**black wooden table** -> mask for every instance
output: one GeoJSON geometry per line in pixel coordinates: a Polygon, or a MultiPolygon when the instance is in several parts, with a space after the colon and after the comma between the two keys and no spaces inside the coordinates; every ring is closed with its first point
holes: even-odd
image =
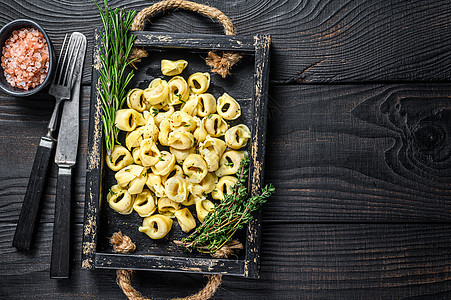
{"type": "MultiPolygon", "coordinates": [[[[245,0],[217,1],[200,1],[218,8],[232,19],[240,35],[268,34],[272,35],[272,46],[265,178],[278,188],[263,211],[261,279],[256,280],[227,277],[215,295],[216,299],[395,299],[425,296],[432,298],[451,298],[451,88],[451,1],[326,0],[294,1],[245,0]]],[[[51,169],[34,246],[30,252],[18,252],[11,244],[39,139],[44,134],[55,101],[45,92],[30,100],[0,95],[0,299],[124,299],[116,284],[114,270],[81,270],[81,244],[85,182],[93,28],[100,25],[98,13],[92,1],[6,0],[0,2],[0,26],[19,18],[31,18],[44,26],[59,51],[65,32],[80,31],[88,37],[89,44],[83,79],[79,154],[73,193],[74,224],[72,274],[71,279],[58,281],[49,278],[49,269],[56,181],[56,165],[51,169]]],[[[198,290],[207,282],[203,276],[177,273],[136,272],[132,283],[145,295],[161,299],[185,296],[198,290]]],[[[222,34],[221,26],[208,19],[188,12],[177,11],[154,19],[145,29],[152,31],[222,34]]],[[[155,1],[110,1],[111,6],[140,10],[155,1]]]]}

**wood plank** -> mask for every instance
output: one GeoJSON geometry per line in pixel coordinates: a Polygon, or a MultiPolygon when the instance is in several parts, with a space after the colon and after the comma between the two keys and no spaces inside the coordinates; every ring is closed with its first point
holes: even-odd
{"type": "Polygon", "coordinates": [[[179,34],[173,33],[170,37],[165,34],[167,33],[150,33],[146,31],[133,31],[132,34],[136,36],[135,45],[140,47],[151,45],[156,48],[180,48],[189,49],[218,50],[231,51],[233,50],[243,52],[255,52],[254,39],[248,38],[242,38],[235,36],[200,34],[190,34],[188,39],[186,34],[180,33],[179,34]]]}
{"type": "Polygon", "coordinates": [[[429,222],[450,220],[451,212],[451,109],[450,86],[445,84],[424,85],[354,85],[273,87],[269,103],[268,137],[265,179],[277,187],[276,195],[264,209],[264,220],[335,221],[339,220],[351,222],[368,221],[392,222],[415,221],[429,222]]]}
{"type": "MultiPolygon", "coordinates": [[[[2,159],[2,164],[0,170],[0,208],[1,222],[17,222],[20,210],[25,193],[36,151],[40,138],[47,133],[47,126],[50,119],[54,104],[54,99],[50,96],[43,93],[34,99],[25,99],[10,97],[3,94],[0,95],[0,145],[0,155],[2,159]]],[[[79,150],[77,154],[77,165],[74,171],[73,193],[74,218],[77,222],[82,222],[83,209],[84,203],[88,123],[89,107],[89,95],[90,87],[82,87],[80,118],[80,129],[79,150]]],[[[44,198],[41,203],[41,211],[40,222],[48,222],[53,220],[56,187],[57,167],[52,158],[47,187],[44,198]]]]}
{"type": "MultiPolygon", "coordinates": [[[[450,224],[283,224],[263,223],[261,279],[255,280],[226,276],[214,299],[326,299],[397,299],[414,296],[449,297],[451,288],[449,247],[451,247],[450,224]]],[[[52,224],[45,224],[38,230],[38,239],[34,249],[28,253],[17,252],[11,245],[14,229],[12,224],[0,224],[0,271],[2,275],[0,291],[5,299],[41,298],[50,299],[115,299],[123,297],[115,282],[115,272],[111,270],[85,270],[80,268],[82,225],[76,225],[74,231],[72,276],[70,280],[55,281],[49,278],[49,268],[52,224]]],[[[162,299],[185,296],[195,292],[205,284],[206,279],[199,275],[136,271],[133,277],[132,284],[146,296],[162,299]]]]}
{"type": "MultiPolygon", "coordinates": [[[[450,162],[450,101],[451,88],[447,84],[393,85],[271,86],[269,97],[265,176],[267,182],[272,182],[277,188],[276,193],[264,207],[263,221],[283,222],[447,222],[451,219],[450,162]],[[420,135],[425,124],[430,126],[438,135],[420,135]],[[440,135],[440,128],[447,131],[449,135],[440,135]],[[430,139],[432,148],[425,147],[430,139]]],[[[0,99],[0,145],[0,156],[4,158],[0,174],[0,222],[16,223],[18,217],[39,137],[44,133],[52,108],[52,102],[31,102],[27,107],[22,100],[3,96],[0,99]]],[[[78,223],[83,223],[83,214],[88,125],[89,87],[83,87],[82,99],[80,148],[75,179],[74,221],[78,223]]],[[[56,168],[52,167],[47,194],[43,202],[41,222],[52,222],[56,179],[56,168]]]]}
{"type": "MultiPolygon", "coordinates": [[[[408,1],[381,0],[371,1],[339,0],[289,1],[245,1],[241,0],[225,1],[213,1],[199,0],[198,2],[216,7],[230,17],[236,26],[239,34],[248,37],[259,33],[272,35],[272,57],[271,80],[276,82],[303,83],[350,82],[373,81],[412,81],[451,80],[451,37],[449,33],[451,26],[451,1],[420,0],[408,1]]],[[[64,2],[45,0],[37,2],[33,0],[16,1],[8,0],[0,2],[0,11],[8,12],[0,15],[0,26],[16,18],[29,18],[35,20],[47,30],[57,49],[61,46],[63,36],[60,31],[80,31],[88,37],[88,55],[85,65],[83,83],[90,83],[91,52],[93,40],[93,27],[100,26],[100,20],[95,5],[89,0],[76,1],[69,6],[64,2]]],[[[222,34],[220,26],[207,18],[183,11],[158,16],[152,19],[152,25],[147,25],[145,29],[157,32],[166,32],[222,34]]],[[[140,10],[156,1],[131,0],[127,2],[126,8],[140,10]]],[[[123,7],[123,1],[115,0],[109,2],[112,7],[123,7]]]]}

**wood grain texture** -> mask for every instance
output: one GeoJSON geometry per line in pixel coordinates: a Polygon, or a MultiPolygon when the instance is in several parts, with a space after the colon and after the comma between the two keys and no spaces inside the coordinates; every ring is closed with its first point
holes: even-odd
{"type": "MultiPolygon", "coordinates": [[[[384,81],[412,81],[451,80],[451,1],[419,0],[410,1],[382,0],[371,1],[349,0],[307,0],[287,1],[253,0],[213,1],[199,0],[198,2],[216,7],[230,17],[237,28],[238,34],[249,37],[259,33],[271,35],[273,39],[271,80],[281,83],[306,83],[384,81]]],[[[38,3],[34,0],[14,1],[9,0],[0,2],[0,11],[6,12],[0,16],[0,26],[14,19],[21,18],[29,18],[38,22],[47,30],[57,49],[61,46],[63,36],[61,31],[80,31],[87,36],[89,45],[93,44],[93,27],[101,25],[95,5],[89,0],[70,2],[43,0],[38,3]]],[[[210,33],[223,34],[220,25],[204,17],[181,11],[153,18],[151,27],[148,23],[145,30],[167,32],[198,33],[210,33]]],[[[150,5],[156,1],[129,0],[125,8],[139,10],[150,5]]],[[[84,83],[90,83],[90,51],[88,51],[84,72],[84,83]]],[[[116,0],[110,1],[111,7],[124,7],[123,1],[116,0]]]]}
{"type": "MultiPolygon", "coordinates": [[[[36,151],[41,137],[46,134],[54,103],[54,99],[44,92],[33,99],[24,99],[11,97],[0,94],[0,146],[1,165],[0,170],[0,222],[16,223],[24,197],[36,151]]],[[[79,151],[77,155],[77,165],[74,171],[73,202],[74,210],[78,211],[78,216],[74,219],[79,223],[83,221],[82,216],[85,189],[84,185],[86,169],[86,160],[89,105],[89,95],[90,87],[83,87],[80,112],[80,128],[79,151]]],[[[53,216],[56,188],[57,166],[51,159],[47,188],[44,191],[45,195],[41,202],[41,208],[40,223],[53,221],[53,216]]]]}
{"type": "Polygon", "coordinates": [[[449,221],[451,209],[451,114],[451,90],[447,84],[432,84],[428,85],[354,85],[273,87],[270,94],[266,170],[266,179],[277,187],[276,195],[265,208],[264,219],[278,221],[332,221],[365,222],[369,221],[392,222],[419,221],[424,222],[449,221]]]}
{"type": "MultiPolygon", "coordinates": [[[[227,277],[215,295],[215,299],[355,299],[397,299],[417,295],[447,296],[451,288],[449,247],[451,247],[450,225],[410,225],[376,224],[372,225],[350,224],[335,225],[331,224],[264,224],[262,234],[261,280],[227,277]]],[[[10,242],[14,233],[14,226],[10,224],[0,224],[0,270],[2,277],[0,284],[0,294],[7,299],[23,299],[24,292],[39,299],[123,299],[122,293],[115,283],[115,272],[111,270],[82,270],[80,266],[82,226],[76,225],[73,241],[72,276],[70,280],[55,281],[49,278],[51,224],[44,224],[39,230],[38,239],[32,252],[28,253],[17,252],[10,242]]],[[[132,284],[146,296],[162,299],[185,296],[195,292],[205,284],[206,279],[199,275],[136,271],[133,277],[132,284]]]]}
{"type": "MultiPolygon", "coordinates": [[[[259,280],[226,277],[214,298],[223,299],[451,299],[450,157],[450,86],[429,81],[451,81],[451,2],[428,0],[397,1],[323,0],[242,0],[220,1],[194,0],[218,8],[233,20],[239,35],[250,37],[258,33],[272,35],[272,42],[265,180],[276,184],[277,192],[263,210],[261,276],[259,280]],[[313,85],[316,83],[358,83],[347,85],[313,85]],[[399,84],[402,82],[418,82],[422,84],[399,84]]],[[[81,246],[85,182],[93,28],[101,24],[92,0],[68,1],[5,0],[0,2],[0,27],[13,19],[28,18],[35,20],[47,30],[59,52],[64,32],[79,31],[88,36],[88,56],[85,62],[80,145],[74,185],[74,204],[73,271],[71,280],[54,281],[49,278],[50,258],[57,169],[52,166],[35,244],[30,252],[18,252],[11,244],[39,138],[45,133],[55,101],[44,92],[32,99],[11,98],[0,93],[0,299],[125,299],[116,284],[114,270],[81,270],[81,246]]],[[[204,286],[207,279],[199,275],[155,272],[136,272],[132,282],[144,295],[164,299],[192,294],[204,286]]],[[[220,25],[193,13],[177,11],[159,15],[146,25],[146,31],[223,34],[220,25]]],[[[138,10],[157,1],[128,0],[125,8],[138,10]]],[[[112,7],[124,7],[124,1],[111,0],[112,7]]]]}
{"type": "MultiPolygon", "coordinates": [[[[265,221],[288,222],[449,222],[451,218],[450,163],[450,99],[451,89],[447,84],[395,85],[273,86],[269,94],[267,145],[265,179],[277,187],[276,193],[264,208],[263,217],[265,221]],[[423,136],[422,130],[426,125],[435,130],[425,131],[437,134],[423,136]]],[[[52,109],[51,100],[47,99],[24,106],[23,100],[2,96],[0,101],[0,144],[9,146],[0,148],[3,166],[0,170],[0,222],[16,223],[25,191],[39,137],[44,133],[52,109]],[[42,116],[35,116],[35,111],[40,111],[42,116]]],[[[82,98],[80,149],[75,170],[74,197],[74,219],[76,223],[83,223],[84,188],[86,164],[89,100],[90,87],[83,87],[82,98]]],[[[41,222],[52,222],[57,170],[54,165],[50,172],[49,184],[42,205],[41,222]]]]}

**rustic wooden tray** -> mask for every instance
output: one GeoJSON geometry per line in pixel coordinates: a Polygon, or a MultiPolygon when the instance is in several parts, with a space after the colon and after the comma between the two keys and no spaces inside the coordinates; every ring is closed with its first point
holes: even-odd
{"type": "MultiPolygon", "coordinates": [[[[98,93],[100,60],[99,55],[100,32],[96,30],[93,57],[92,81],[88,144],[86,193],[82,267],[90,268],[132,269],[208,273],[217,273],[255,278],[258,278],[261,223],[261,211],[256,212],[254,220],[245,229],[238,233],[238,238],[244,245],[244,250],[237,257],[226,259],[217,259],[207,255],[187,252],[172,243],[174,239],[180,240],[186,236],[176,225],[163,240],[152,240],[137,230],[143,219],[134,213],[125,216],[118,214],[108,207],[106,195],[110,186],[115,184],[114,173],[104,166],[103,133],[101,118],[101,100],[98,93]],[[119,230],[130,237],[138,247],[133,254],[115,254],[108,242],[113,233],[119,230]]],[[[186,59],[189,63],[188,67],[181,75],[185,77],[194,72],[206,72],[210,71],[204,60],[209,50],[228,51],[236,51],[243,55],[243,59],[231,70],[233,74],[225,79],[212,72],[212,83],[209,90],[216,98],[225,91],[233,96],[241,105],[242,115],[236,122],[247,124],[251,130],[252,136],[247,148],[250,155],[249,191],[250,195],[257,194],[262,186],[265,148],[270,37],[261,35],[250,38],[242,38],[234,36],[153,33],[137,31],[135,45],[146,48],[150,55],[140,63],[130,86],[145,88],[154,77],[162,74],[159,68],[161,59],[186,59]]]]}

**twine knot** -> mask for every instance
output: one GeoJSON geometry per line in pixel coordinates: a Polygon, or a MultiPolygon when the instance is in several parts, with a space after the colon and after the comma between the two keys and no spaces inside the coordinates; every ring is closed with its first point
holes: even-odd
{"type": "Polygon", "coordinates": [[[127,235],[123,235],[121,231],[114,233],[110,240],[111,245],[113,246],[113,250],[116,252],[121,253],[127,253],[135,251],[136,247],[136,246],[127,235]]]}
{"type": "Polygon", "coordinates": [[[240,54],[231,52],[224,52],[220,55],[210,51],[206,59],[206,64],[212,68],[211,72],[216,72],[224,78],[228,75],[231,75],[230,71],[231,67],[237,63],[242,57],[240,54]]]}

